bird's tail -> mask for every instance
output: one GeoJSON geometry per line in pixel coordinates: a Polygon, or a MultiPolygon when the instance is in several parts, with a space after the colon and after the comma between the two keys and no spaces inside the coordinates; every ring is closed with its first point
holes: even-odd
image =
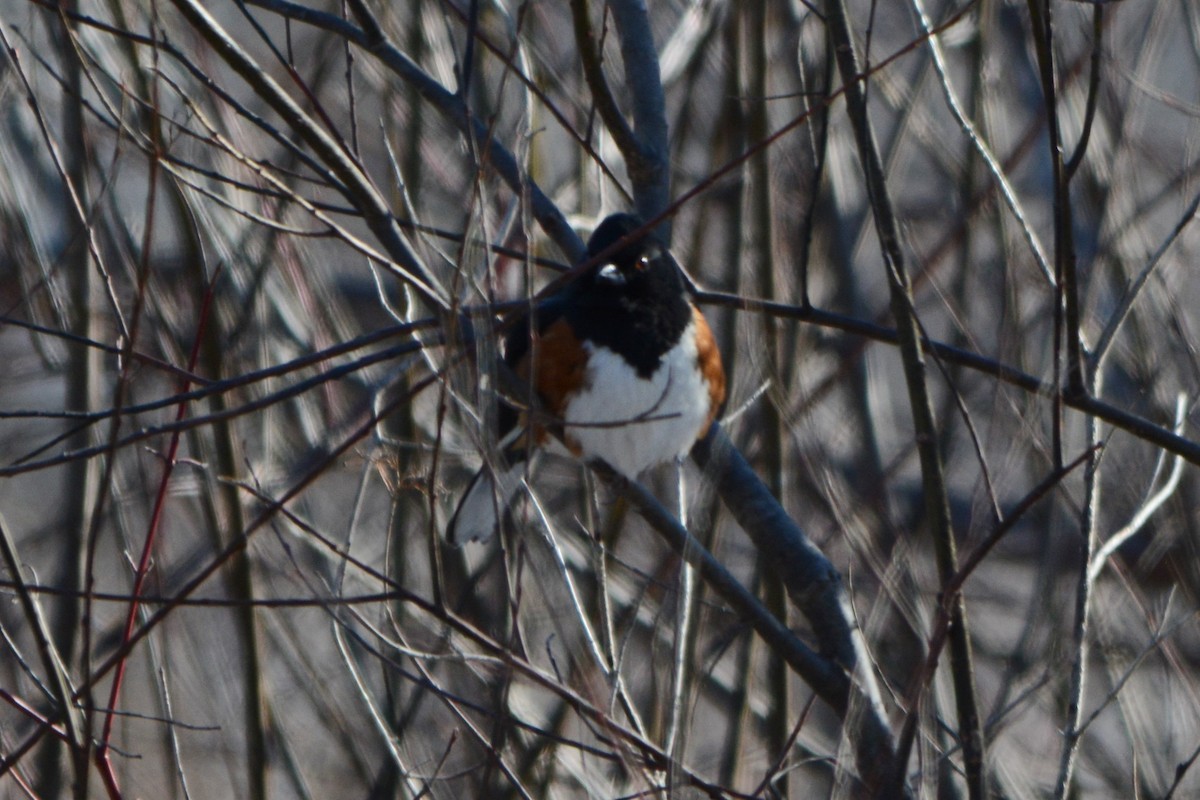
{"type": "Polygon", "coordinates": [[[474,476],[463,495],[446,529],[446,540],[457,548],[471,541],[487,541],[495,534],[501,517],[508,509],[521,485],[526,466],[525,458],[514,460],[504,471],[492,470],[486,463],[474,476]]]}

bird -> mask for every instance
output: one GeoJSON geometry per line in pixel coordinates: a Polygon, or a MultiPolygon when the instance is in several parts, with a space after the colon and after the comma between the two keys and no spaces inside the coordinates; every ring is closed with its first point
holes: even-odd
{"type": "Polygon", "coordinates": [[[468,484],[446,529],[446,539],[454,545],[490,540],[521,485],[528,461],[537,449],[564,451],[586,462],[600,460],[631,481],[652,466],[685,456],[695,442],[706,434],[725,402],[726,380],[720,353],[710,326],[689,295],[679,267],[663,241],[634,214],[617,213],[604,218],[589,238],[584,263],[591,265],[564,288],[540,301],[512,327],[506,337],[502,358],[519,380],[534,391],[540,411],[522,411],[502,401],[497,413],[498,439],[507,466],[492,469],[486,462],[468,484]]]}

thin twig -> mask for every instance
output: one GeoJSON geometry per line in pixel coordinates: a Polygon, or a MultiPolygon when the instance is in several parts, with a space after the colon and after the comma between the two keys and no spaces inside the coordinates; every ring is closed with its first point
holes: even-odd
{"type": "Polygon", "coordinates": [[[955,93],[947,71],[941,44],[925,11],[922,0],[911,0],[930,50],[932,61],[940,82],[947,105],[970,143],[981,157],[995,180],[1004,201],[1015,218],[1036,261],[1044,276],[1052,287],[1055,282],[1055,278],[1042,245],[1028,218],[1024,209],[1002,166],[983,137],[964,111],[955,93]]]}
{"type": "MultiPolygon", "coordinates": [[[[1177,455],[1173,458],[1171,473],[1160,489],[1151,496],[1137,511],[1126,525],[1116,532],[1100,546],[1088,565],[1087,572],[1089,582],[1095,582],[1111,556],[1129,539],[1136,534],[1162,505],[1173,495],[1179,484],[1182,476],[1184,459],[1177,455]]],[[[1175,434],[1181,434],[1186,420],[1187,396],[1181,393],[1177,396],[1175,426],[1175,434]]]]}

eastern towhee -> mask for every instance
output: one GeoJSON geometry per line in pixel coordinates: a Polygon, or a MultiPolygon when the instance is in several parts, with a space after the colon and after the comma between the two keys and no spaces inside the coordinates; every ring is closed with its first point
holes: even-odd
{"type": "Polygon", "coordinates": [[[725,399],[725,377],[718,348],[706,319],[690,300],[678,267],[665,245],[632,214],[614,214],[600,223],[587,244],[588,259],[597,262],[562,290],[538,303],[531,316],[518,321],[506,338],[503,361],[535,392],[542,409],[523,413],[502,402],[498,416],[500,444],[508,465],[494,472],[485,464],[473,479],[449,523],[446,536],[453,545],[492,537],[499,519],[518,489],[532,448],[563,449],[586,461],[600,459],[631,480],[651,466],[686,455],[696,440],[706,433],[725,399]]]}

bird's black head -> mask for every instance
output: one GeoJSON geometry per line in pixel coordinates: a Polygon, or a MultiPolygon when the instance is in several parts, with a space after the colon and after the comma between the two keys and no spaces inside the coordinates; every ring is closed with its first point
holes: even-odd
{"type": "Polygon", "coordinates": [[[644,229],[644,222],[633,214],[619,213],[606,217],[593,233],[588,242],[587,253],[589,259],[600,257],[601,259],[590,272],[596,287],[634,291],[641,287],[656,286],[659,290],[668,289],[675,290],[682,287],[677,268],[664,243],[652,232],[644,229]]]}

